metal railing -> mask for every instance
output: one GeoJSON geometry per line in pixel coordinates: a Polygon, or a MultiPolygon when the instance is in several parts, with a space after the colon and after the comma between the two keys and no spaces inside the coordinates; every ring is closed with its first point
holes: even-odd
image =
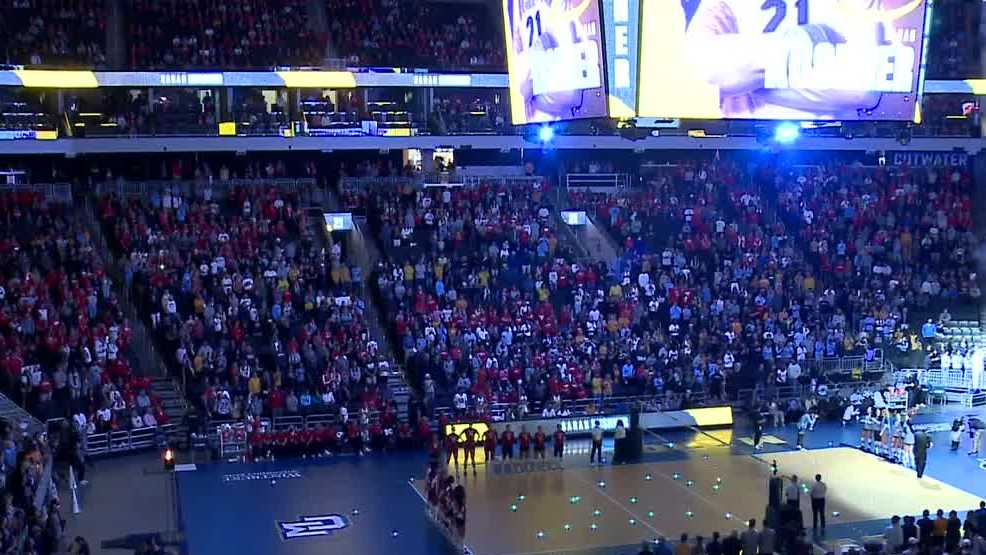
{"type": "Polygon", "coordinates": [[[340,178],[339,184],[341,192],[357,192],[362,190],[383,188],[387,187],[394,188],[407,186],[422,187],[427,183],[433,186],[445,184],[460,184],[465,187],[488,185],[511,187],[533,186],[543,184],[545,179],[543,176],[472,175],[450,173],[431,173],[412,176],[360,177],[346,177],[340,178]]]}
{"type": "Polygon", "coordinates": [[[158,442],[161,437],[166,437],[177,430],[175,423],[158,426],[90,434],[86,435],[86,453],[91,456],[134,451],[158,446],[158,442]]]}
{"type": "Polygon", "coordinates": [[[568,190],[587,190],[597,192],[602,192],[615,193],[627,189],[630,185],[630,175],[622,173],[570,173],[565,175],[565,185],[568,190]]]}
{"type": "Polygon", "coordinates": [[[226,180],[159,180],[115,181],[96,183],[96,190],[97,194],[115,194],[121,196],[141,196],[162,191],[189,194],[208,188],[215,192],[220,193],[239,187],[250,188],[270,187],[285,190],[295,190],[302,191],[316,187],[316,180],[312,178],[275,178],[243,179],[237,178],[226,180]]]}
{"type": "MultiPolygon", "coordinates": [[[[619,412],[627,412],[632,405],[639,404],[647,406],[660,407],[664,410],[676,410],[684,398],[683,394],[651,395],[596,397],[574,400],[564,400],[562,404],[567,416],[584,416],[592,414],[602,415],[619,412]]],[[[542,419],[544,404],[537,402],[528,403],[529,412],[519,411],[520,403],[492,403],[482,416],[490,418],[495,421],[516,421],[542,419]],[[516,417],[523,414],[521,418],[516,417]]],[[[729,404],[725,399],[719,400],[711,399],[704,390],[689,393],[687,397],[688,405],[692,407],[707,406],[711,404],[729,404]]],[[[434,412],[435,416],[444,416],[450,419],[456,418],[456,411],[449,407],[437,407],[434,412]]]]}
{"type": "Polygon", "coordinates": [[[884,354],[882,349],[878,349],[875,356],[872,360],[867,360],[865,356],[857,355],[838,357],[827,357],[819,360],[811,359],[808,363],[811,367],[817,369],[823,374],[827,375],[838,374],[853,374],[857,372],[865,373],[885,370],[886,365],[890,361],[884,358],[884,354]]]}
{"type": "Polygon", "coordinates": [[[70,203],[72,199],[71,185],[67,183],[34,183],[36,184],[12,185],[4,184],[0,186],[0,193],[21,193],[28,192],[43,195],[47,201],[51,201],[65,203],[70,203]]]}
{"type": "Polygon", "coordinates": [[[919,383],[935,388],[950,388],[971,390],[972,386],[972,372],[959,369],[950,369],[944,370],[940,368],[919,369],[917,368],[908,368],[906,369],[901,369],[900,373],[905,376],[916,375],[919,383]]]}

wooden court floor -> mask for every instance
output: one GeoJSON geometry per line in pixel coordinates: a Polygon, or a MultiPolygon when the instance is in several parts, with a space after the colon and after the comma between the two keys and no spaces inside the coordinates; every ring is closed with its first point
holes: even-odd
{"type": "MultiPolygon", "coordinates": [[[[820,472],[829,486],[828,512],[840,515],[830,518],[829,525],[886,518],[894,514],[912,514],[924,508],[973,508],[979,499],[954,487],[929,478],[918,481],[913,473],[850,448],[777,453],[756,457],[690,450],[688,460],[616,466],[572,467],[540,472],[496,473],[482,464],[477,474],[462,473],[462,482],[467,490],[468,521],[465,544],[477,555],[506,555],[597,552],[601,548],[629,545],[661,535],[674,539],[683,532],[708,536],[714,531],[741,530],[749,518],[762,519],[767,499],[767,485],[771,461],[776,460],[782,474],[796,473],[805,484],[820,472]]],[[[810,505],[806,495],[801,497],[804,512],[810,519],[810,505]]],[[[424,488],[423,480],[417,480],[414,487],[424,488]]]]}

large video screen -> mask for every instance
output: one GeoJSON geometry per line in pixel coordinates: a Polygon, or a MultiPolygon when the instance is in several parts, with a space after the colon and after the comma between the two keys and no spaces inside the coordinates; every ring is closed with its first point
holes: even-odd
{"type": "Polygon", "coordinates": [[[503,5],[512,119],[515,125],[607,116],[599,0],[503,0],[503,5]]]}
{"type": "MultiPolygon", "coordinates": [[[[928,7],[925,0],[602,0],[613,5],[614,20],[607,20],[607,34],[612,30],[626,35],[628,54],[639,35],[639,76],[637,84],[637,112],[640,116],[709,119],[874,120],[917,120],[919,113],[928,7]],[[621,15],[628,23],[635,12],[639,12],[639,28],[618,29],[621,15]]],[[[624,79],[625,88],[612,90],[629,94],[630,84],[624,79]]],[[[616,76],[610,75],[611,90],[616,76]]]]}

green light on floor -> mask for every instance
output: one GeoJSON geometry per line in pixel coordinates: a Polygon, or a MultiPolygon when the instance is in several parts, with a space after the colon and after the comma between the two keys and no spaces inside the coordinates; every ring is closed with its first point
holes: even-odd
{"type": "Polygon", "coordinates": [[[650,518],[654,518],[655,514],[653,511],[648,511],[647,513],[647,517],[650,518]]]}
{"type": "Polygon", "coordinates": [[[601,516],[602,512],[598,509],[594,509],[592,513],[595,517],[601,516]]]}
{"type": "Polygon", "coordinates": [[[630,497],[629,501],[631,504],[635,504],[638,502],[638,498],[634,496],[635,497],[630,497]]]}
{"type": "Polygon", "coordinates": [[[517,512],[518,508],[519,507],[515,504],[511,504],[509,508],[511,512],[517,512]]]}
{"type": "Polygon", "coordinates": [[[636,519],[632,518],[630,518],[629,521],[628,520],[630,526],[635,526],[637,522],[636,519]]]}

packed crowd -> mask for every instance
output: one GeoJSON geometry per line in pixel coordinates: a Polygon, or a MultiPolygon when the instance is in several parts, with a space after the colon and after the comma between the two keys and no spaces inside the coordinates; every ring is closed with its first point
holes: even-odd
{"type": "Polygon", "coordinates": [[[188,395],[207,418],[220,421],[270,416],[336,413],[347,406],[380,409],[385,400],[384,381],[377,378],[387,367],[367,331],[362,298],[357,294],[362,280],[358,266],[347,263],[340,243],[320,238],[321,219],[312,219],[300,204],[299,191],[267,188],[234,188],[224,195],[205,185],[191,194],[166,189],[147,198],[103,198],[99,210],[118,250],[126,257],[126,281],[176,375],[187,377],[188,395]]]}
{"type": "Polygon", "coordinates": [[[812,360],[858,354],[874,361],[881,349],[910,350],[918,333],[907,326],[910,313],[936,303],[979,299],[973,257],[971,179],[965,168],[865,168],[848,165],[777,168],[717,162],[665,166],[649,173],[644,189],[617,194],[575,193],[573,202],[587,209],[620,240],[623,253],[616,270],[629,297],[638,299],[656,318],[651,329],[688,357],[683,361],[701,382],[715,375],[746,373],[746,382],[807,383],[812,360]]]}
{"type": "Polygon", "coordinates": [[[402,2],[398,0],[327,0],[330,23],[330,41],[339,55],[345,57],[350,66],[387,66],[459,69],[490,67],[504,68],[504,51],[492,24],[495,18],[484,5],[448,4],[428,2],[402,2]]]}
{"type": "Polygon", "coordinates": [[[393,324],[393,332],[409,373],[423,389],[426,405],[432,406],[436,399],[446,403],[454,392],[468,393],[470,407],[482,415],[490,403],[537,399],[577,399],[608,392],[634,379],[633,372],[617,378],[614,365],[627,348],[626,343],[617,341],[621,329],[629,328],[629,311],[607,323],[596,306],[609,300],[584,293],[582,285],[597,283],[606,270],[595,265],[579,265],[558,241],[545,183],[525,186],[485,185],[467,189],[443,188],[369,191],[358,201],[366,205],[390,259],[378,267],[375,280],[393,324]]]}
{"type": "Polygon", "coordinates": [[[106,63],[105,48],[106,39],[105,35],[106,15],[105,3],[98,0],[10,0],[0,5],[0,63],[57,66],[102,66],[106,63]]]}
{"type": "Polygon", "coordinates": [[[153,426],[163,413],[159,400],[150,394],[148,381],[134,376],[128,354],[131,328],[123,317],[113,285],[95,249],[88,231],[74,218],[71,207],[31,193],[19,193],[0,196],[1,227],[5,238],[0,248],[0,359],[3,365],[3,391],[41,419],[68,418],[81,430],[92,432],[153,426]]]}
{"type": "Polygon", "coordinates": [[[130,5],[128,38],[131,68],[272,68],[276,66],[297,66],[320,65],[325,55],[325,36],[311,27],[305,0],[240,0],[218,3],[201,0],[137,0],[130,5]]]}

